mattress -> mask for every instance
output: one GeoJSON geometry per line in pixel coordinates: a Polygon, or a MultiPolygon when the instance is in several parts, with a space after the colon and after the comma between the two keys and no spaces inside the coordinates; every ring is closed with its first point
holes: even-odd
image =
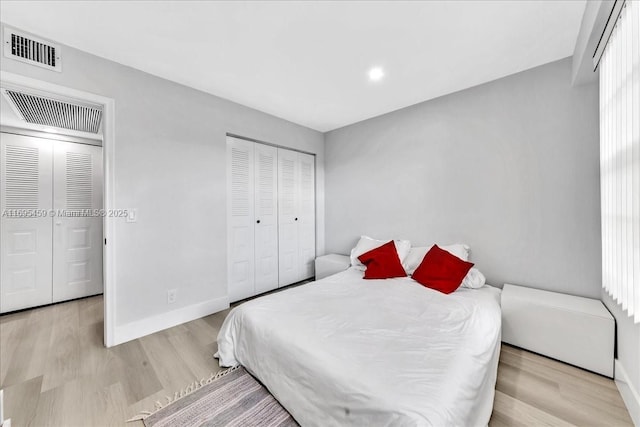
{"type": "Polygon", "coordinates": [[[462,288],[448,295],[426,288],[409,278],[364,281],[362,271],[352,268],[321,280],[249,301],[233,309],[225,320],[218,335],[218,356],[222,366],[242,365],[261,381],[302,426],[404,426],[487,425],[492,411],[500,343],[501,319],[499,289],[488,286],[477,289],[462,288]]]}

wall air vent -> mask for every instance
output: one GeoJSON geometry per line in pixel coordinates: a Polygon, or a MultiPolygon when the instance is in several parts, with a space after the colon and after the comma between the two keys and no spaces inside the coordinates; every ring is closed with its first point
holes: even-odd
{"type": "Polygon", "coordinates": [[[12,28],[5,27],[4,36],[4,56],[16,60],[60,72],[61,68],[60,46],[23,32],[18,31],[12,28]]]}
{"type": "Polygon", "coordinates": [[[2,92],[15,112],[20,118],[28,123],[97,134],[100,130],[102,115],[102,106],[90,104],[69,99],[57,99],[47,96],[12,89],[2,88],[2,92]]]}

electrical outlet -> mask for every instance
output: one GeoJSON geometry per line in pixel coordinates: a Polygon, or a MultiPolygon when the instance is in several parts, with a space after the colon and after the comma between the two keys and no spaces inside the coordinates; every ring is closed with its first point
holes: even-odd
{"type": "Polygon", "coordinates": [[[177,296],[177,289],[172,289],[167,291],[167,300],[168,304],[170,304],[175,303],[177,296]]]}

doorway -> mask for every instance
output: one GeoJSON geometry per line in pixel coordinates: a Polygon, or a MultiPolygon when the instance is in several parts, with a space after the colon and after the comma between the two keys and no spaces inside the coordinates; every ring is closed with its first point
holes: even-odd
{"type": "MultiPolygon", "coordinates": [[[[101,159],[99,163],[102,173],[100,198],[102,209],[106,212],[114,211],[114,176],[115,124],[115,102],[112,98],[43,81],[4,71],[0,71],[0,84],[3,88],[10,87],[17,87],[30,92],[43,93],[60,98],[70,98],[100,106],[103,114],[101,129],[102,136],[101,159]]],[[[100,213],[97,220],[101,223],[101,233],[100,243],[102,247],[102,262],[100,266],[104,298],[104,343],[107,348],[116,344],[115,335],[115,275],[114,271],[115,249],[115,218],[100,213]]],[[[49,133],[48,138],[61,142],[66,139],[67,143],[72,142],[77,146],[76,134],[72,132],[58,132],[49,133]]],[[[31,137],[31,132],[49,132],[49,127],[27,124],[19,126],[31,137]]],[[[58,226],[62,229],[84,228],[71,215],[58,226]]],[[[81,261],[75,267],[64,273],[69,277],[80,277],[85,272],[85,267],[81,261]]],[[[75,236],[76,240],[67,242],[71,244],[83,243],[82,239],[94,231],[88,230],[80,230],[75,236]]],[[[81,163],[87,164],[86,156],[69,155],[81,163]]],[[[16,123],[6,123],[2,120],[3,131],[7,125],[16,127],[16,123]]],[[[99,270],[92,270],[93,277],[100,276],[99,270]]],[[[73,260],[67,252],[66,257],[73,265],[73,260]]],[[[52,270],[54,261],[52,257],[52,270]]],[[[52,223],[52,227],[57,226],[52,223]]]]}

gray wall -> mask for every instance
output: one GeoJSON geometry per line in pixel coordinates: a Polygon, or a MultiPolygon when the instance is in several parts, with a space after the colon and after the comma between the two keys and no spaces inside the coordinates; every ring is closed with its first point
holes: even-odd
{"type": "Polygon", "coordinates": [[[472,259],[492,284],[512,283],[600,299],[601,267],[599,172],[598,88],[595,83],[577,87],[571,87],[571,62],[569,58],[326,133],[326,252],[348,253],[362,233],[377,238],[409,238],[414,245],[463,242],[472,246],[472,259]]]}
{"type": "Polygon", "coordinates": [[[1,62],[1,70],[101,95],[115,99],[115,159],[114,166],[116,207],[138,209],[138,222],[134,224],[118,221],[115,230],[116,240],[116,325],[120,326],[173,310],[201,303],[227,295],[226,265],[226,132],[237,134],[317,154],[318,230],[318,251],[323,252],[323,225],[324,141],[323,134],[258,111],[136,70],[63,45],[63,73],[58,73],[3,58],[1,62]],[[167,289],[178,288],[176,303],[167,306],[167,289]]]}

